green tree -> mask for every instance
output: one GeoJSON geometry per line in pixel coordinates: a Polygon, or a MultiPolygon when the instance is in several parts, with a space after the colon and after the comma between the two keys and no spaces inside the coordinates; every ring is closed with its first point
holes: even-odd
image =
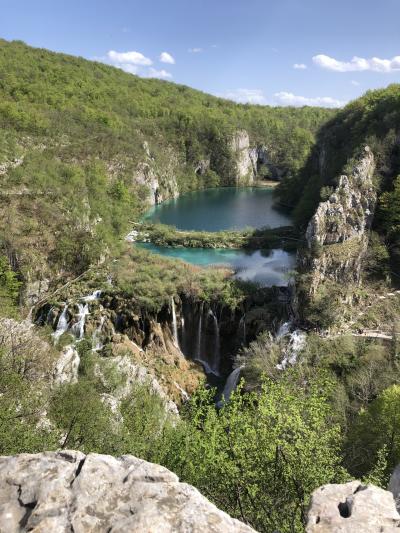
{"type": "Polygon", "coordinates": [[[400,461],[400,385],[392,385],[383,391],[367,408],[360,411],[350,431],[347,444],[349,467],[354,475],[359,476],[366,475],[370,470],[374,469],[376,461],[380,459],[381,450],[385,448],[386,462],[387,460],[386,477],[400,461]]]}
{"type": "Polygon", "coordinates": [[[5,316],[14,315],[16,312],[16,308],[21,284],[16,273],[11,268],[8,259],[4,256],[0,256],[0,313],[5,316]]]}
{"type": "Polygon", "coordinates": [[[219,412],[215,410],[210,392],[201,391],[192,399],[184,422],[171,433],[161,460],[184,480],[194,485],[228,513],[250,524],[259,531],[297,532],[303,528],[311,492],[322,484],[343,479],[345,474],[341,467],[339,450],[341,439],[339,427],[332,422],[332,413],[327,398],[332,385],[327,379],[315,380],[306,387],[299,385],[290,371],[287,378],[277,383],[264,378],[261,393],[244,393],[239,389],[219,412]]]}

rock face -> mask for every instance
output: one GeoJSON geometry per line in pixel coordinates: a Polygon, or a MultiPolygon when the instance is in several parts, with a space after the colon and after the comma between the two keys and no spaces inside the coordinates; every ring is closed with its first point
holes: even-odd
{"type": "Polygon", "coordinates": [[[320,203],[307,228],[306,235],[309,252],[299,260],[312,274],[312,280],[310,286],[310,294],[315,294],[321,282],[328,279],[344,284],[358,283],[360,279],[361,263],[368,244],[368,232],[372,222],[376,201],[376,192],[373,185],[372,178],[375,167],[373,155],[369,148],[365,147],[363,155],[356,164],[349,176],[344,175],[340,176],[338,185],[327,201],[320,203]]]}
{"type": "Polygon", "coordinates": [[[371,485],[364,486],[358,481],[353,481],[348,483],[339,485],[326,485],[319,488],[312,495],[306,530],[307,533],[393,533],[400,531],[400,516],[397,511],[392,493],[371,485]]]}
{"type": "Polygon", "coordinates": [[[176,170],[178,163],[176,156],[171,149],[166,162],[158,162],[151,153],[146,141],[143,146],[145,157],[143,161],[139,163],[132,179],[137,183],[146,186],[149,192],[149,201],[152,206],[160,203],[165,200],[178,197],[179,193],[178,185],[176,179],[176,170]]]}
{"type": "Polygon", "coordinates": [[[227,533],[249,533],[254,530],[219,510],[191,486],[180,482],[175,474],[160,466],[129,456],[118,458],[95,454],[85,455],[76,451],[48,452],[35,455],[22,454],[17,456],[0,458],[0,530],[9,533],[28,531],[53,532],[98,533],[110,531],[124,533],[189,533],[227,533]]]}
{"type": "Polygon", "coordinates": [[[254,180],[257,174],[257,170],[258,150],[255,148],[250,148],[250,140],[247,131],[243,130],[238,130],[232,137],[230,143],[230,148],[233,153],[235,161],[236,170],[234,178],[236,185],[250,185],[254,183],[254,180]]]}

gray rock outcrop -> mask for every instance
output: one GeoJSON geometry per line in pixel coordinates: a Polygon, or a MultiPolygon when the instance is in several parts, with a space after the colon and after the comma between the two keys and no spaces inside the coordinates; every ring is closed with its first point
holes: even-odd
{"type": "Polygon", "coordinates": [[[62,451],[0,458],[0,531],[11,533],[30,531],[52,533],[74,532],[79,533],[101,532],[138,533],[246,533],[254,530],[219,510],[190,485],[180,482],[175,474],[160,466],[129,456],[114,458],[110,456],[94,454],[85,455],[76,451],[62,451]]]}
{"type": "Polygon", "coordinates": [[[230,143],[230,148],[234,156],[236,169],[234,178],[235,178],[236,185],[252,185],[257,174],[257,166],[258,152],[256,148],[250,148],[250,140],[247,131],[243,130],[238,130],[232,137],[230,143]]]}
{"type": "Polygon", "coordinates": [[[376,200],[376,193],[372,180],[375,167],[374,156],[369,148],[365,147],[363,155],[355,165],[352,171],[348,176],[344,175],[340,176],[338,185],[327,201],[320,203],[316,212],[308,224],[306,236],[309,252],[301,258],[301,263],[312,273],[312,280],[310,286],[310,294],[315,294],[321,282],[327,279],[346,284],[358,283],[360,279],[361,265],[368,243],[368,233],[372,223],[376,200]]]}
{"type": "Polygon", "coordinates": [[[332,484],[323,486],[314,491],[311,500],[306,531],[308,533],[394,533],[400,531],[400,516],[397,511],[392,493],[372,485],[363,485],[358,481],[353,481],[345,484],[332,484]]]}

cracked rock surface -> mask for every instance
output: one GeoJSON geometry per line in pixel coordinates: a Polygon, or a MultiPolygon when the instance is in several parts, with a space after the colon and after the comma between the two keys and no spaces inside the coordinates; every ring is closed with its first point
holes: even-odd
{"type": "Polygon", "coordinates": [[[28,531],[38,533],[52,532],[63,533],[113,532],[162,533],[198,533],[202,532],[215,533],[231,532],[246,533],[254,530],[218,509],[190,485],[180,482],[176,475],[165,468],[130,456],[115,458],[107,455],[91,454],[86,455],[77,451],[63,451],[0,457],[0,531],[10,533],[28,531]]]}
{"type": "Polygon", "coordinates": [[[323,486],[314,491],[311,500],[310,510],[308,514],[307,533],[400,533],[400,516],[397,512],[392,492],[387,491],[372,485],[364,485],[357,481],[353,481],[345,484],[332,484],[323,486]]]}

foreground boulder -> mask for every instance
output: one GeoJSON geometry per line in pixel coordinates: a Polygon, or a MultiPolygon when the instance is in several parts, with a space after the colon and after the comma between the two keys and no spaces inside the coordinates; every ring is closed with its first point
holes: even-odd
{"type": "Polygon", "coordinates": [[[115,458],[106,455],[92,454],[85,455],[76,451],[46,452],[34,455],[26,454],[0,458],[0,531],[10,533],[28,531],[52,533],[72,532],[77,533],[102,532],[125,533],[132,532],[143,533],[196,532],[221,533],[251,533],[252,529],[219,510],[190,485],[179,482],[177,476],[163,467],[129,456],[115,458]]]}
{"type": "Polygon", "coordinates": [[[392,492],[387,491],[372,485],[363,485],[358,481],[353,481],[345,484],[333,484],[320,487],[312,495],[306,531],[312,533],[400,533],[400,516],[397,512],[392,492]]]}

